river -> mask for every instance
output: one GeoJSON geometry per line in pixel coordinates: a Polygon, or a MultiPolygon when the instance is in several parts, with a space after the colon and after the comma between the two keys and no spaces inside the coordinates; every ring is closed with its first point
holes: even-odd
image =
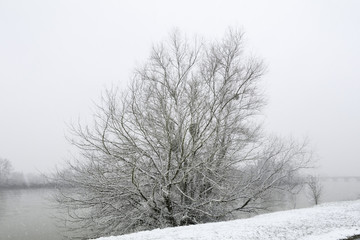
{"type": "Polygon", "coordinates": [[[50,189],[17,189],[15,190],[0,190],[0,239],[5,240],[9,239],[14,240],[58,240],[62,239],[60,231],[58,227],[56,227],[56,221],[54,217],[58,214],[57,210],[51,205],[49,199],[54,190],[50,189]]]}
{"type": "MultiPolygon", "coordinates": [[[[57,225],[57,221],[55,216],[59,216],[59,213],[49,200],[55,190],[51,189],[20,189],[16,190],[0,190],[0,240],[59,240],[63,239],[60,228],[57,225]]],[[[323,188],[323,195],[322,202],[360,199],[360,181],[352,180],[347,181],[340,179],[336,181],[330,180],[322,182],[323,188]]],[[[296,203],[292,206],[297,208],[302,207],[307,207],[313,205],[305,198],[305,194],[302,193],[296,197],[296,203]]]]}

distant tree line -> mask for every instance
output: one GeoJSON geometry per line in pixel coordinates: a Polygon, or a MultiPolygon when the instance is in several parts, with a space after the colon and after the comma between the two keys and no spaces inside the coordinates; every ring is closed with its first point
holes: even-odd
{"type": "Polygon", "coordinates": [[[11,163],[8,159],[0,158],[0,188],[30,188],[51,187],[55,187],[55,184],[44,175],[39,173],[39,174],[30,173],[26,174],[25,174],[21,172],[14,171],[11,163]]]}

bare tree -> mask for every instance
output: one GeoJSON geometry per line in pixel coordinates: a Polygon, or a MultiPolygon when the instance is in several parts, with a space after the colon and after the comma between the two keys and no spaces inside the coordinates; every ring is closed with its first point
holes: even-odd
{"type": "Polygon", "coordinates": [[[70,214],[69,220],[78,224],[76,228],[89,231],[87,237],[126,233],[141,230],[162,227],[187,225],[229,219],[237,212],[255,212],[263,208],[270,200],[269,195],[275,191],[290,191],[298,184],[295,180],[300,169],[307,166],[309,157],[304,145],[264,136],[257,118],[264,104],[262,92],[259,88],[259,82],[265,70],[261,61],[245,56],[243,49],[243,34],[238,31],[229,31],[221,41],[207,43],[196,40],[190,42],[175,31],[169,41],[153,47],[150,57],[143,67],[137,70],[128,91],[122,94],[113,89],[107,91],[98,107],[93,125],[72,127],[72,143],[81,150],[82,157],[69,163],[68,170],[57,174],[60,185],[66,185],[56,199],[70,214]]]}
{"type": "Polygon", "coordinates": [[[12,166],[10,161],[7,159],[0,158],[0,186],[8,184],[7,183],[12,170],[12,166]]]}
{"type": "Polygon", "coordinates": [[[319,176],[309,175],[307,179],[307,183],[308,189],[307,195],[310,201],[317,205],[319,204],[321,197],[323,193],[323,189],[319,176]]]}

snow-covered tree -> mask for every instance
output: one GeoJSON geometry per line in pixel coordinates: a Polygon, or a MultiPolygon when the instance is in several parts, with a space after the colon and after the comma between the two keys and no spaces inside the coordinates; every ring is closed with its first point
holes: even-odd
{"type": "Polygon", "coordinates": [[[318,205],[320,202],[321,197],[323,193],[323,188],[319,177],[314,175],[309,175],[306,182],[308,189],[307,188],[307,193],[308,199],[316,205],[318,205]]]}
{"type": "Polygon", "coordinates": [[[300,169],[307,166],[309,157],[303,144],[267,137],[262,132],[258,117],[264,104],[263,94],[260,88],[260,80],[264,73],[264,64],[255,58],[246,57],[243,47],[243,33],[230,30],[221,41],[204,42],[197,39],[189,41],[176,31],[168,41],[154,46],[146,63],[136,70],[130,88],[122,94],[113,89],[107,91],[99,105],[92,125],[77,125],[72,128],[71,142],[82,152],[82,157],[71,162],[66,170],[57,174],[60,185],[66,185],[56,199],[70,214],[70,220],[77,223],[76,228],[88,230],[88,238],[112,234],[121,234],[140,230],[193,224],[230,219],[237,211],[256,212],[270,201],[269,195],[274,191],[291,191],[298,183],[295,179],[300,169]]]}
{"type": "Polygon", "coordinates": [[[12,166],[11,162],[7,159],[0,158],[0,186],[2,185],[6,185],[8,181],[10,175],[12,171],[12,166]]]}

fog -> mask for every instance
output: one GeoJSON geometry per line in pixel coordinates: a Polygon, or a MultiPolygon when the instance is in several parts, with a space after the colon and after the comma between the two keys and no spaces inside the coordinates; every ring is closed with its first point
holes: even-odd
{"type": "Polygon", "coordinates": [[[264,60],[269,70],[263,79],[268,102],[264,111],[266,131],[301,139],[308,138],[318,160],[319,172],[323,175],[359,175],[360,159],[360,67],[360,27],[360,1],[319,1],[225,1],[96,1],[84,0],[40,1],[1,0],[0,5],[0,157],[9,159],[17,171],[30,172],[38,171],[45,172],[52,170],[74,151],[66,140],[67,124],[78,119],[91,120],[94,103],[98,102],[102,91],[113,84],[125,88],[131,77],[133,69],[147,58],[152,44],[166,38],[171,30],[178,28],[189,36],[196,34],[210,39],[221,36],[229,26],[240,27],[246,34],[246,50],[264,60]]]}

